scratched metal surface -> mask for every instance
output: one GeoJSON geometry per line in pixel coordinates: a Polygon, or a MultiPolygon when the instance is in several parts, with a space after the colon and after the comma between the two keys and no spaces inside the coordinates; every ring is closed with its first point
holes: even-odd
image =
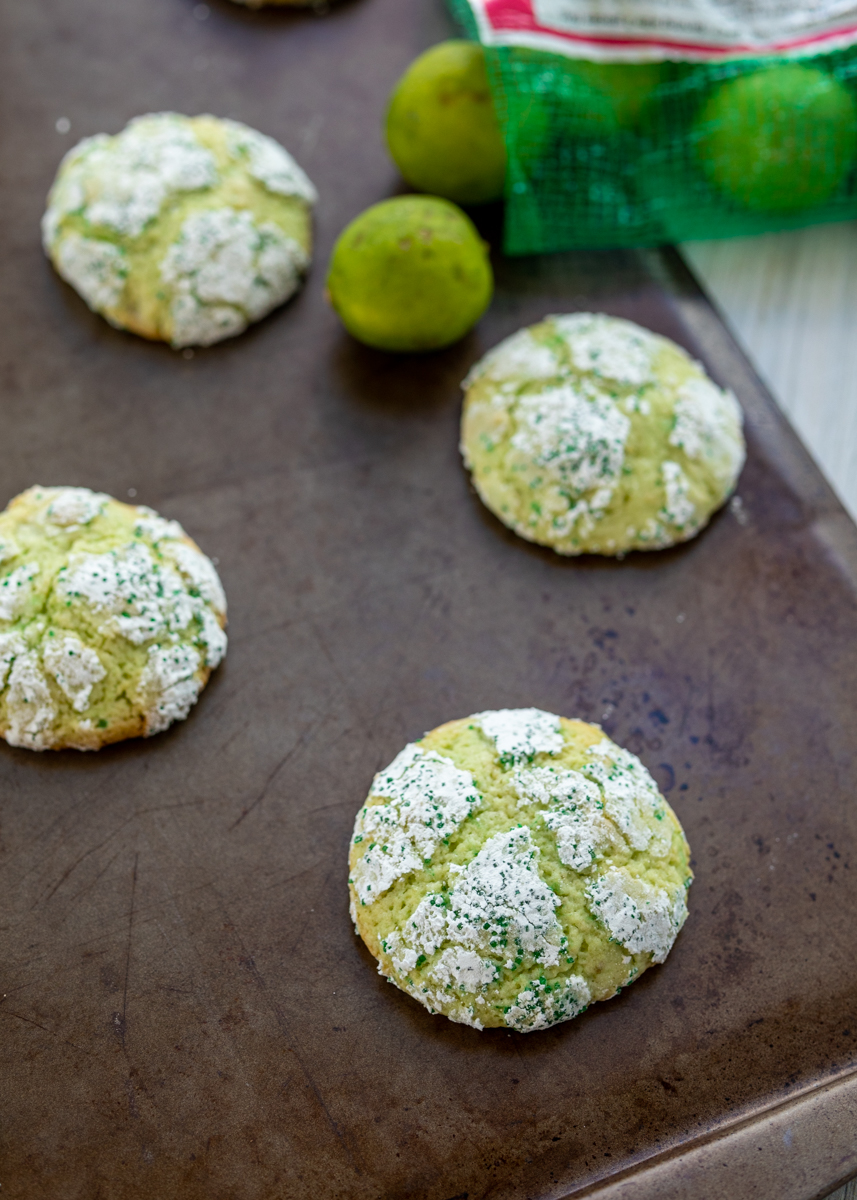
{"type": "Polygon", "coordinates": [[[478,332],[450,351],[422,359],[389,359],[349,343],[323,301],[323,263],[344,221],[396,186],[377,131],[387,89],[417,51],[449,31],[436,0],[353,0],[327,16],[252,14],[222,2],[201,23],[188,0],[47,0],[4,7],[0,360],[2,364],[2,502],[32,482],[82,484],[139,499],[180,520],[218,562],[230,601],[230,653],[189,720],[166,735],[94,754],[37,755],[0,746],[2,1195],[8,1200],[256,1200],[271,1197],[542,1197],[567,1195],[819,1082],[843,1076],[854,1060],[856,959],[854,955],[855,595],[851,526],[728,342],[707,305],[669,254],[586,254],[499,263],[497,300],[478,332]],[[344,867],[350,826],[372,775],[412,737],[446,719],[491,707],[532,705],[593,720],[645,759],[684,821],[696,858],[690,920],[667,964],[575,1022],[535,1035],[479,1033],[433,1017],[380,979],[348,924],[344,867]],[[747,406],[751,455],[740,486],[744,517],[726,511],[699,540],[678,551],[614,562],[565,561],[511,537],[477,502],[457,459],[458,382],[479,352],[544,312],[591,306],[634,318],[698,351],[747,406]],[[318,265],[303,296],[249,334],[189,359],[110,329],[53,275],[39,253],[37,222],[60,152],[74,139],[162,107],[234,115],[284,140],[320,186],[318,265]],[[54,132],[58,116],[72,121],[71,139],[54,132]]]}

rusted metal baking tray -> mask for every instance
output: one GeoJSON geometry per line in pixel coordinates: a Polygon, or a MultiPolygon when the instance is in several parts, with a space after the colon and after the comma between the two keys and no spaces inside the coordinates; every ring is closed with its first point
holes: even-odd
{"type": "Polygon", "coordinates": [[[390,358],[349,342],[323,300],[324,266],[334,237],[350,217],[397,186],[378,132],[386,93],[409,59],[450,30],[438,0],[351,0],[326,15],[260,13],[212,0],[209,15],[186,0],[45,0],[4,6],[0,339],[2,502],[33,482],[82,484],[150,504],[182,522],[218,562],[230,601],[230,654],[188,721],[165,735],[88,755],[0,750],[2,825],[0,1080],[3,1200],[277,1200],[284,1197],[458,1200],[562,1197],[811,1200],[857,1171],[857,860],[855,856],[857,560],[856,532],[673,253],[597,253],[497,262],[497,298],[478,331],[444,354],[390,358]],[[379,977],[348,922],[344,867],[351,824],[373,774],[410,739],[442,721],[491,707],[531,705],[596,721],[649,765],[685,824],[696,859],[690,918],[669,960],[614,1000],[545,1033],[478,1032],[430,1015],[379,977]],[[547,312],[590,308],[628,316],[687,345],[745,405],[750,452],[737,503],[685,548],[613,561],[567,561],[512,537],[477,502],[457,457],[458,383],[480,352],[547,312]],[[119,128],[133,114],[167,108],[232,115],[282,139],[320,186],[317,265],[304,295],[245,336],[189,358],[109,328],[52,274],[38,247],[38,217],[61,151],[80,135],[119,128]]]}

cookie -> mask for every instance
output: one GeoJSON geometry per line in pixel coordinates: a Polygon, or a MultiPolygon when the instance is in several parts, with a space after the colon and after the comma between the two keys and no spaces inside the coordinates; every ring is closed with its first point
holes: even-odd
{"type": "Polygon", "coordinates": [[[519,535],[568,556],[589,553],[620,556],[628,551],[660,549],[693,538],[732,493],[745,458],[741,411],[733,394],[716,386],[697,363],[674,343],[631,322],[600,314],[577,313],[552,316],[503,340],[472,369],[462,385],[466,392],[461,429],[461,450],[479,497],[496,516],[519,535]]]}
{"type": "Polygon", "coordinates": [[[121,739],[155,734],[186,717],[226,650],[226,598],[214,567],[176,521],[165,520],[149,508],[131,506],[85,488],[36,486],[14,498],[0,517],[0,733],[10,745],[38,750],[74,748],[91,751],[121,739]]]}
{"type": "Polygon", "coordinates": [[[679,822],[641,761],[609,740],[598,727],[531,708],[485,712],[440,726],[406,748],[374,780],[366,803],[357,816],[349,856],[351,911],[356,930],[379,963],[379,972],[432,1011],[477,1028],[502,1027],[528,1033],[573,1018],[593,1002],[609,999],[653,964],[663,962],[687,916],[686,893],[691,881],[688,846],[679,822]]]}
{"type": "Polygon", "coordinates": [[[60,275],[75,288],[89,306],[117,327],[180,347],[211,344],[238,334],[292,296],[300,287],[311,260],[311,209],[317,198],[313,184],[278,142],[236,121],[206,115],[191,118],[168,112],[134,118],[118,136],[102,134],[84,139],[64,157],[51,190],[42,223],[43,246],[60,275]]]}

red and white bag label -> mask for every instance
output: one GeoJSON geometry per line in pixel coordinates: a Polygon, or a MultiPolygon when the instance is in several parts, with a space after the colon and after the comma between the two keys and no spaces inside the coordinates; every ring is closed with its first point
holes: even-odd
{"type": "Polygon", "coordinates": [[[528,47],[598,61],[629,62],[673,60],[684,61],[707,61],[770,54],[804,56],[840,48],[857,43],[857,0],[803,0],[801,6],[787,0],[470,0],[483,44],[528,47]]]}

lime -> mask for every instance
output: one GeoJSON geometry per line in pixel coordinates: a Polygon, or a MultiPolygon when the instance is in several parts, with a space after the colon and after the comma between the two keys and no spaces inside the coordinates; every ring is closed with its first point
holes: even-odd
{"type": "MultiPolygon", "coordinates": [[[[531,86],[518,88],[509,121],[510,147],[517,163],[526,175],[538,178],[563,169],[556,164],[557,155],[571,144],[588,141],[596,143],[614,139],[637,126],[663,76],[662,64],[608,64],[571,59],[560,73],[554,65],[544,67],[539,75],[525,81],[531,86]]],[[[531,70],[540,65],[545,56],[521,50],[516,61],[525,63],[531,70]]]]}
{"type": "Polygon", "coordinates": [[[370,346],[390,351],[415,352],[440,348],[459,340],[479,319],[492,299],[493,279],[487,248],[469,218],[451,202],[431,196],[404,196],[386,200],[367,209],[344,229],[333,250],[327,284],[330,300],[351,335],[370,346]]]}
{"type": "MultiPolygon", "coordinates": [[[[607,102],[614,123],[622,128],[631,129],[638,123],[643,109],[662,80],[663,68],[661,63],[626,64],[622,63],[604,63],[585,60],[575,60],[569,64],[573,74],[577,75],[607,102]]],[[[599,123],[603,121],[600,103],[595,106],[594,113],[599,123]]]]}
{"type": "Polygon", "coordinates": [[[415,60],[400,79],[391,96],[386,121],[386,134],[389,151],[405,179],[415,188],[465,204],[479,204],[503,197],[506,162],[505,146],[493,104],[482,48],[474,42],[451,40],[435,46],[415,60]]]}
{"type": "Polygon", "coordinates": [[[819,69],[797,65],[776,65],[722,83],[703,106],[694,124],[697,157],[709,178],[721,190],[747,208],[759,211],[797,210],[824,203],[837,190],[854,161],[857,144],[857,108],[843,84],[819,69]]]}

